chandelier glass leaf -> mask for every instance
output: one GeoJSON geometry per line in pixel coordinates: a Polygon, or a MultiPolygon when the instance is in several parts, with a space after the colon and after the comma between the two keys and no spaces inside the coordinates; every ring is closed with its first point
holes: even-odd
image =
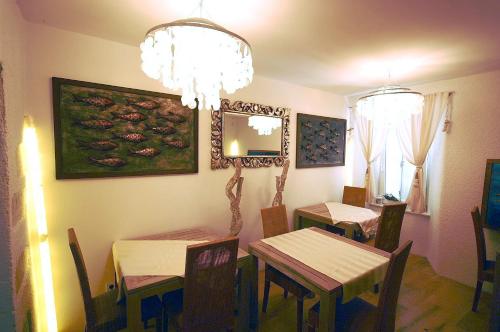
{"type": "Polygon", "coordinates": [[[224,89],[229,95],[237,90],[250,84],[253,77],[252,55],[251,48],[247,41],[241,37],[206,19],[200,18],[189,18],[154,27],[146,35],[145,40],[141,44],[142,69],[147,76],[159,80],[170,90],[182,90],[182,104],[193,109],[197,107],[196,98],[200,109],[211,109],[218,110],[220,106],[220,90],[224,89]]]}

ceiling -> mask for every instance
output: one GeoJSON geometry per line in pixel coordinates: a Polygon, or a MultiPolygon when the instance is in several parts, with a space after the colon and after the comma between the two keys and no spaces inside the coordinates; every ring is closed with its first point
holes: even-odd
{"type": "MultiPolygon", "coordinates": [[[[500,68],[500,1],[495,0],[322,0],[204,0],[204,12],[209,18],[244,37],[252,44],[255,71],[258,75],[342,94],[349,94],[369,89],[387,83],[390,71],[392,82],[404,85],[458,77],[500,68]]],[[[27,20],[123,43],[138,46],[147,30],[153,26],[173,20],[197,15],[198,0],[17,0],[24,16],[27,20]]]]}

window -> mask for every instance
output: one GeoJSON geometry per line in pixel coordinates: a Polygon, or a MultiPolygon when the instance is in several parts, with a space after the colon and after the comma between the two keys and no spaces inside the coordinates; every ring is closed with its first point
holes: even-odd
{"type": "MultiPolygon", "coordinates": [[[[380,174],[378,186],[377,195],[391,194],[399,200],[404,201],[407,199],[413,179],[415,170],[415,166],[410,163],[404,158],[398,139],[395,128],[391,128],[387,134],[387,137],[385,149],[379,160],[379,170],[380,174]]],[[[424,163],[424,169],[427,170],[427,163],[424,163]]]]}

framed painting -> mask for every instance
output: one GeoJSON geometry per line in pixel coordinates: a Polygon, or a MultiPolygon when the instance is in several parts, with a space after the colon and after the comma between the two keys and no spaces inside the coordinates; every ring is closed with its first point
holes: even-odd
{"type": "Polygon", "coordinates": [[[296,155],[296,168],[328,167],[335,166],[345,166],[346,128],[346,120],[328,117],[297,113],[297,120],[296,155]]]}
{"type": "Polygon", "coordinates": [[[63,179],[152,175],[198,173],[198,112],[182,105],[180,96],[52,77],[55,140],[56,178],[63,179]]]}
{"type": "Polygon", "coordinates": [[[485,179],[484,183],[482,205],[482,211],[483,225],[488,228],[496,229],[500,229],[500,159],[488,159],[486,165],[485,179]]]}

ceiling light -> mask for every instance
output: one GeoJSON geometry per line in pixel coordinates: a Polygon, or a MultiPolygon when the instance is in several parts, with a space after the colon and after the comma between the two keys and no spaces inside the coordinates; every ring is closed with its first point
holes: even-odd
{"type": "MultiPolygon", "coordinates": [[[[240,36],[205,18],[187,18],[156,26],[148,31],[141,46],[142,69],[147,76],[161,81],[164,86],[172,90],[182,90],[182,104],[193,109],[197,107],[196,98],[200,109],[211,109],[218,110],[220,106],[220,90],[224,89],[229,95],[237,90],[250,84],[253,77],[253,72],[251,48],[248,42],[240,36]]],[[[200,1],[200,17],[202,4],[200,1]]]]}
{"type": "Polygon", "coordinates": [[[250,116],[248,119],[248,126],[258,131],[258,135],[271,135],[273,130],[277,128],[281,127],[281,119],[276,117],[260,116],[250,116]]]}
{"type": "Polygon", "coordinates": [[[421,93],[413,91],[407,88],[403,88],[399,86],[392,85],[390,86],[385,86],[369,93],[369,94],[358,99],[356,106],[357,111],[362,116],[377,123],[382,124],[388,127],[393,126],[402,119],[422,111],[423,101],[423,97],[421,93]]]}

